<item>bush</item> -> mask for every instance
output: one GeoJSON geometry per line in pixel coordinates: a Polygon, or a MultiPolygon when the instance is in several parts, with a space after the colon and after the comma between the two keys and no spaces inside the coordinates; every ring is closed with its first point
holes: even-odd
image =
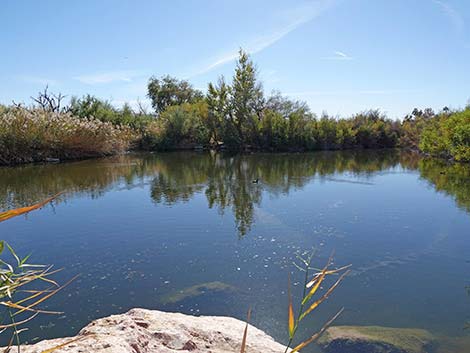
{"type": "Polygon", "coordinates": [[[83,119],[93,118],[105,122],[110,122],[116,125],[125,125],[137,130],[143,130],[147,124],[153,120],[152,116],[143,112],[139,113],[135,113],[130,106],[126,103],[120,110],[107,101],[99,99],[91,95],[86,95],[81,98],[73,97],[71,98],[70,105],[67,110],[73,115],[83,119]]]}
{"type": "Polygon", "coordinates": [[[457,161],[470,161],[470,108],[466,108],[465,110],[448,114],[443,113],[434,118],[431,122],[427,124],[422,133],[419,146],[422,151],[431,155],[440,157],[451,158],[457,161]]]}
{"type": "Polygon", "coordinates": [[[195,147],[193,145],[201,145],[205,146],[209,145],[211,137],[207,122],[208,118],[208,110],[207,105],[203,100],[195,103],[185,103],[181,105],[172,106],[168,108],[154,121],[149,124],[145,129],[142,143],[145,148],[150,149],[158,149],[162,150],[173,148],[195,147]]]}

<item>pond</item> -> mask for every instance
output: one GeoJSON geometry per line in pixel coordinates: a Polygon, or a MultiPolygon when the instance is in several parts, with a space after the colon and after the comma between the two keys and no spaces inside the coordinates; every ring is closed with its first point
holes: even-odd
{"type": "Polygon", "coordinates": [[[22,255],[32,253],[32,262],[50,264],[65,269],[56,277],[63,282],[79,273],[79,278],[48,302],[47,308],[64,311],[64,315],[39,317],[24,337],[31,340],[74,334],[91,320],[139,307],[199,315],[226,315],[244,319],[248,308],[253,308],[252,323],[282,342],[286,342],[287,294],[288,272],[292,272],[293,294],[299,299],[303,274],[292,265],[297,253],[317,248],[316,267],[322,267],[334,249],[336,266],[352,264],[352,272],[336,291],[307,321],[302,336],[312,332],[343,306],[345,311],[335,324],[425,328],[439,335],[460,336],[465,334],[463,328],[470,315],[470,299],[465,291],[470,279],[470,166],[420,158],[413,153],[390,151],[323,152],[299,154],[257,154],[237,155],[188,152],[128,155],[53,165],[30,165],[12,168],[0,168],[0,210],[24,206],[46,198],[60,191],[65,192],[58,200],[42,209],[0,224],[0,238],[6,240],[22,255]]]}

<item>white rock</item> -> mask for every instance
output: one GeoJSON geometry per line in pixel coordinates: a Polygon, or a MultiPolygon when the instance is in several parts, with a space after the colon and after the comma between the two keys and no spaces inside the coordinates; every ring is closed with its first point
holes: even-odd
{"type": "MultiPolygon", "coordinates": [[[[39,353],[68,342],[73,339],[79,339],[53,351],[55,353],[80,353],[91,352],[114,353],[167,353],[174,352],[213,353],[240,352],[240,347],[245,326],[245,322],[229,317],[205,316],[199,317],[181,314],[142,309],[133,309],[124,314],[111,316],[96,320],[81,330],[76,337],[62,338],[42,341],[35,344],[22,347],[22,353],[39,353]]],[[[247,353],[283,353],[286,348],[264,332],[250,325],[247,340],[247,353]]]]}

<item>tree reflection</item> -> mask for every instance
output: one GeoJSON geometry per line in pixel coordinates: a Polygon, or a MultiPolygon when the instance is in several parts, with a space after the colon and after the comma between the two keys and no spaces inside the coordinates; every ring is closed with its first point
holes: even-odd
{"type": "Polygon", "coordinates": [[[159,172],[152,181],[151,195],[154,201],[160,203],[170,204],[188,200],[197,192],[204,190],[210,208],[216,207],[221,214],[230,209],[234,216],[238,233],[242,236],[249,232],[254,221],[255,207],[260,205],[264,190],[272,195],[287,194],[293,189],[300,189],[312,179],[317,176],[321,178],[336,173],[348,172],[367,176],[372,173],[400,164],[400,154],[396,151],[366,152],[362,151],[348,152],[326,152],[294,154],[260,154],[238,155],[216,154],[197,154],[179,153],[161,154],[156,157],[159,172]],[[254,183],[257,178],[260,182],[254,183]]]}
{"type": "Polygon", "coordinates": [[[325,179],[341,173],[347,173],[365,178],[394,167],[400,167],[412,170],[419,170],[421,177],[429,182],[436,190],[452,196],[460,207],[470,213],[470,164],[449,164],[440,160],[421,158],[415,154],[397,151],[369,151],[322,152],[291,154],[259,154],[237,155],[214,153],[198,153],[180,152],[157,154],[132,155],[55,165],[32,165],[14,168],[0,168],[0,209],[19,207],[34,203],[60,191],[66,192],[62,200],[77,194],[99,197],[109,190],[117,188],[132,188],[138,186],[149,186],[151,199],[156,203],[171,205],[188,201],[196,194],[204,195],[210,208],[215,208],[222,214],[229,211],[233,214],[238,232],[242,236],[249,232],[254,222],[255,208],[261,204],[263,195],[282,195],[302,188],[314,178],[325,179]],[[259,178],[259,183],[252,182],[259,178]]]}
{"type": "Polygon", "coordinates": [[[419,160],[418,166],[421,178],[426,180],[433,186],[436,191],[441,192],[453,198],[458,206],[467,212],[470,212],[470,165],[462,163],[447,163],[446,161],[429,158],[419,160]]]}

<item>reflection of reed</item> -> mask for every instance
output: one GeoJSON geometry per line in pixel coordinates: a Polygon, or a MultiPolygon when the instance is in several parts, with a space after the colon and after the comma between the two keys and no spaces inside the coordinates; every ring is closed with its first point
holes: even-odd
{"type": "MultiPolygon", "coordinates": [[[[98,197],[118,183],[132,183],[154,172],[158,165],[148,164],[146,159],[128,155],[123,156],[53,165],[29,165],[12,168],[0,168],[0,209],[5,209],[21,207],[34,203],[58,192],[63,191],[67,194],[76,193],[87,194],[94,198],[98,197]]],[[[64,195],[61,199],[66,199],[68,195],[64,195]]]]}

